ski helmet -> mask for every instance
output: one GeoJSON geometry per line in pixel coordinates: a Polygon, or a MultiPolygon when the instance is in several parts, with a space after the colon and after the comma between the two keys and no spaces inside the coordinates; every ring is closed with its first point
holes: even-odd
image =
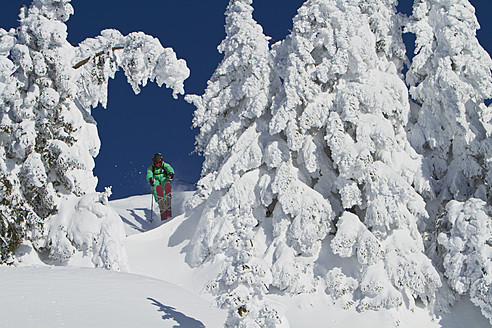
{"type": "Polygon", "coordinates": [[[152,159],[153,163],[154,164],[162,164],[163,160],[162,154],[161,153],[157,153],[155,154],[154,155],[152,159]]]}

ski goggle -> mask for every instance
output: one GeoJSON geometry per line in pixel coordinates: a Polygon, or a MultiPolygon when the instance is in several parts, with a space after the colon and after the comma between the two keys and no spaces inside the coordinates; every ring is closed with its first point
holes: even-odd
{"type": "Polygon", "coordinates": [[[162,160],[156,160],[155,159],[154,164],[158,165],[162,164],[162,160]]]}

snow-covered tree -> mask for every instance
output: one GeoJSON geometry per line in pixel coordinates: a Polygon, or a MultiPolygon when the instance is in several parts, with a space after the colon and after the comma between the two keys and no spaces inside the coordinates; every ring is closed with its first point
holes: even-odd
{"type": "Polygon", "coordinates": [[[451,199],[462,200],[474,197],[490,202],[490,178],[487,174],[490,166],[490,110],[483,101],[492,97],[492,61],[489,55],[479,44],[476,34],[479,25],[474,13],[474,9],[468,0],[423,0],[414,4],[413,13],[407,31],[415,33],[416,39],[415,55],[407,75],[411,96],[421,106],[414,111],[410,134],[412,144],[428,161],[440,202],[444,203],[451,199]]]}
{"type": "MultiPolygon", "coordinates": [[[[67,41],[67,28],[65,23],[74,12],[69,0],[34,0],[29,8],[21,8],[19,29],[15,32],[1,31],[2,57],[2,77],[0,83],[9,85],[1,90],[2,107],[0,125],[2,148],[1,172],[2,212],[8,214],[1,218],[3,235],[2,250],[12,251],[19,239],[33,239],[38,249],[48,249],[53,256],[51,247],[55,242],[43,237],[42,231],[44,223],[56,217],[62,202],[94,192],[98,179],[93,176],[94,158],[99,152],[100,143],[95,122],[91,115],[91,108],[101,104],[106,105],[108,79],[113,77],[118,68],[123,68],[135,92],[139,92],[139,85],[145,85],[149,79],[173,88],[176,94],[183,93],[183,82],[189,73],[184,61],[177,59],[172,49],[162,47],[158,40],[142,33],[133,33],[125,37],[115,30],[104,30],[98,38],[85,40],[76,48],[67,41]],[[4,81],[9,70],[11,75],[10,80],[4,81]]],[[[2,261],[6,260],[9,252],[2,252],[2,261]]],[[[77,236],[71,235],[71,242],[76,244],[77,236]]],[[[49,229],[45,233],[52,236],[57,234],[49,229]]],[[[47,223],[46,227],[60,228],[47,223]]]]}
{"type": "MultiPolygon", "coordinates": [[[[490,211],[488,207],[492,200],[491,186],[492,138],[492,111],[483,101],[492,97],[492,59],[479,43],[475,33],[479,25],[474,13],[474,9],[468,0],[423,0],[415,3],[407,29],[416,35],[415,54],[407,75],[411,96],[419,104],[414,107],[409,132],[411,142],[418,152],[424,155],[430,169],[434,188],[438,197],[436,202],[429,202],[428,208],[435,222],[427,229],[432,231],[429,249],[435,263],[441,267],[449,281],[450,287],[460,295],[469,292],[474,303],[480,306],[485,316],[492,320],[491,304],[490,275],[491,256],[486,256],[489,248],[487,241],[490,237],[490,211]],[[481,226],[486,230],[474,231],[481,226]]],[[[448,302],[453,304],[453,299],[446,296],[448,302]]]]}
{"type": "Polygon", "coordinates": [[[432,301],[440,280],[429,259],[425,256],[423,244],[418,228],[419,222],[426,219],[425,203],[419,193],[431,193],[420,158],[407,141],[405,130],[409,110],[408,93],[400,73],[404,56],[399,20],[395,18],[396,1],[313,1],[305,2],[294,21],[292,37],[276,51],[284,58],[285,72],[284,82],[286,98],[274,112],[270,127],[272,133],[286,134],[290,151],[298,154],[296,163],[311,186],[329,200],[337,220],[335,236],[330,242],[333,252],[343,257],[355,256],[359,263],[359,271],[355,278],[364,297],[359,304],[360,309],[368,308],[395,307],[418,297],[432,301]]]}
{"type": "Polygon", "coordinates": [[[199,184],[203,186],[189,204],[187,215],[199,217],[199,224],[188,250],[188,262],[194,266],[220,259],[226,263],[224,273],[210,286],[224,303],[229,301],[242,323],[249,322],[247,316],[256,303],[250,295],[263,295],[267,290],[260,292],[251,286],[260,282],[283,293],[294,295],[322,290],[321,286],[335,294],[349,290],[345,305],[356,304],[362,309],[398,307],[419,297],[432,302],[441,279],[424,252],[424,245],[417,226],[428,217],[424,201],[419,193],[433,195],[421,159],[407,141],[405,128],[409,111],[408,91],[402,79],[401,71],[405,59],[400,20],[396,13],[396,1],[343,1],[309,0],[300,9],[294,20],[292,33],[269,52],[264,35],[247,29],[249,25],[230,19],[240,12],[251,12],[250,1],[230,1],[228,9],[227,37],[221,45],[234,42],[211,79],[204,95],[189,97],[196,106],[195,125],[201,129],[196,143],[205,156],[203,176],[199,184]],[[323,254],[339,255],[357,263],[357,270],[351,273],[329,265],[320,270],[323,254]],[[356,289],[362,298],[354,299],[356,289]],[[276,66],[269,63],[273,54],[276,66]],[[277,74],[283,83],[279,89],[277,74]]]}
{"type": "Polygon", "coordinates": [[[273,74],[273,60],[269,53],[268,38],[263,35],[262,28],[252,19],[252,12],[251,1],[231,1],[226,13],[226,37],[218,47],[218,51],[224,54],[224,58],[209,81],[204,95],[200,96],[191,95],[187,96],[187,100],[193,103],[197,108],[194,118],[194,127],[200,127],[200,131],[197,137],[197,148],[205,156],[202,175],[218,170],[230,152],[237,139],[254,120],[264,114],[266,108],[271,105],[274,92],[279,82],[273,74]]]}
{"type": "Polygon", "coordinates": [[[269,51],[268,38],[264,36],[262,29],[252,18],[252,0],[231,0],[226,10],[226,37],[217,49],[225,56],[208,83],[207,88],[202,96],[187,96],[187,100],[195,104],[194,127],[201,127],[197,139],[197,149],[203,153],[205,158],[200,185],[207,186],[196,194],[193,202],[193,212],[201,217],[195,236],[190,244],[191,248],[188,258],[190,265],[197,266],[220,255],[225,255],[224,271],[208,285],[209,290],[217,295],[217,305],[230,310],[226,325],[232,327],[261,327],[282,326],[287,323],[282,314],[263,300],[271,281],[268,264],[262,260],[263,253],[258,249],[256,233],[258,220],[263,218],[266,208],[257,195],[258,182],[269,177],[268,173],[262,168],[265,126],[254,122],[266,115],[279,82],[273,71],[273,59],[269,51]]]}
{"type": "MultiPolygon", "coordinates": [[[[9,174],[9,169],[4,160],[7,156],[4,145],[8,145],[13,132],[12,125],[4,124],[6,111],[0,110],[0,144],[1,142],[0,152],[2,160],[0,160],[0,235],[0,262],[6,261],[9,256],[22,241],[25,234],[26,227],[32,215],[29,208],[24,200],[17,196],[17,191],[19,188],[19,182],[15,177],[9,174]]],[[[0,28],[0,108],[6,108],[9,103],[20,102],[16,93],[16,82],[12,75],[15,70],[15,66],[8,57],[16,41],[14,29],[8,32],[0,28]]]]}

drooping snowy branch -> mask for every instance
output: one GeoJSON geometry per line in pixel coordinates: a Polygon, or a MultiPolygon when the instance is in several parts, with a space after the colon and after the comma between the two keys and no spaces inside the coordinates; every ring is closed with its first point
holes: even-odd
{"type": "Polygon", "coordinates": [[[172,48],[163,48],[158,39],[140,32],[134,32],[124,37],[118,30],[105,30],[96,38],[85,39],[77,48],[74,61],[78,64],[85,62],[77,68],[79,91],[77,97],[84,107],[95,107],[99,102],[106,108],[107,96],[107,86],[109,78],[113,78],[115,74],[121,67],[124,71],[127,79],[136,94],[140,93],[140,86],[145,86],[149,82],[156,82],[160,87],[163,83],[169,88],[173,89],[173,95],[176,99],[178,94],[184,94],[184,80],[190,75],[184,59],[178,59],[172,48]],[[79,62],[79,58],[85,58],[79,62]]]}

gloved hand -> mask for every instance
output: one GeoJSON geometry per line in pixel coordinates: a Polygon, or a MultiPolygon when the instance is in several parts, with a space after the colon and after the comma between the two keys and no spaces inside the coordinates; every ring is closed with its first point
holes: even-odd
{"type": "Polygon", "coordinates": [[[169,172],[167,176],[169,180],[173,180],[174,178],[174,173],[170,172],[170,174],[169,172]]]}
{"type": "Polygon", "coordinates": [[[151,186],[154,186],[155,182],[154,176],[153,178],[152,176],[149,180],[151,186]]]}

